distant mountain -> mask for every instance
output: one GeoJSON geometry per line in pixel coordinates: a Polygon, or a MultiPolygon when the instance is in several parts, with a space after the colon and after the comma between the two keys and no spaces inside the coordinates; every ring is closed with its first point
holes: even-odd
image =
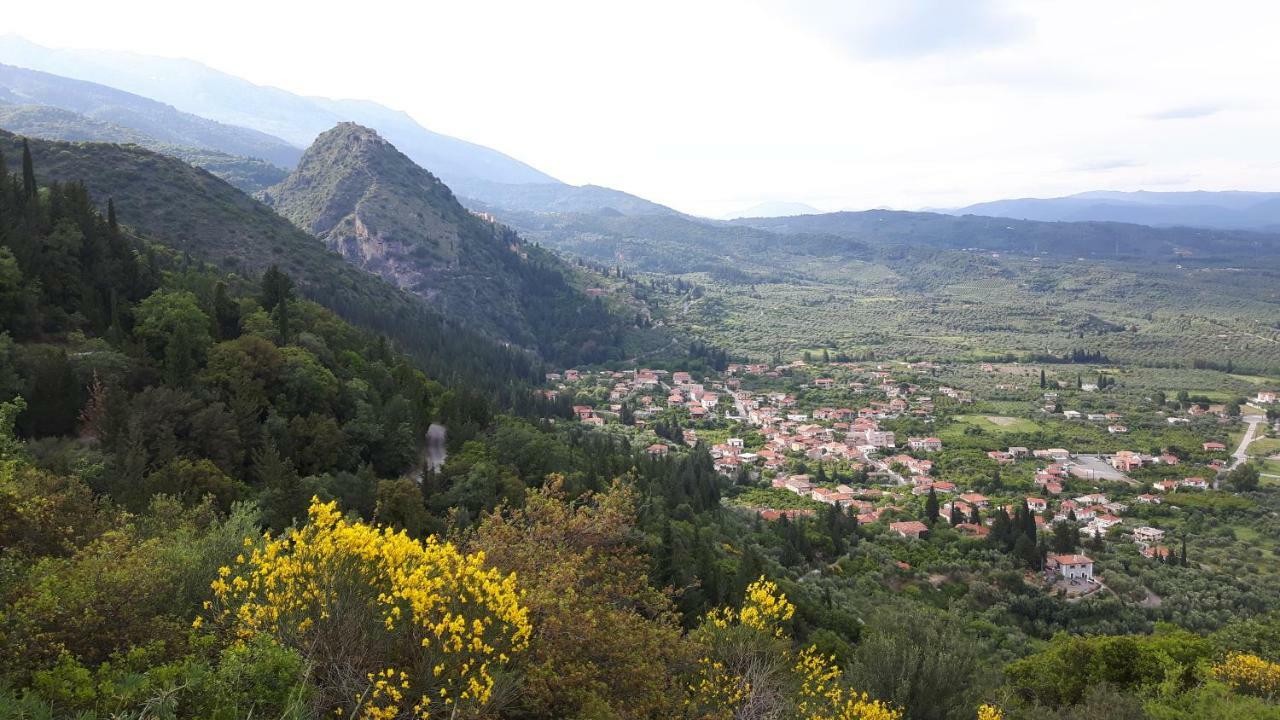
{"type": "Polygon", "coordinates": [[[495,183],[477,180],[463,180],[450,186],[463,198],[463,202],[476,209],[488,210],[496,207],[515,211],[549,213],[614,213],[624,215],[676,215],[676,210],[621,191],[594,185],[574,186],[561,183],[517,184],[495,183]]]}
{"type": "Polygon", "coordinates": [[[376,129],[422,166],[431,168],[449,183],[464,177],[503,183],[556,183],[556,179],[498,151],[424,129],[406,114],[372,102],[306,97],[269,87],[260,86],[190,60],[155,57],[123,52],[45,48],[13,35],[0,36],[0,61],[109,85],[163,101],[189,113],[279,136],[299,147],[307,147],[318,135],[342,121],[353,121],[376,129]]]}
{"type": "Polygon", "coordinates": [[[773,201],[766,201],[736,212],[725,215],[724,219],[731,220],[743,218],[774,217],[785,217],[816,214],[822,212],[807,204],[799,202],[773,201]]]}
{"type": "Polygon", "coordinates": [[[514,230],[470,212],[458,202],[449,188],[372,130],[353,123],[343,123],[317,137],[292,174],[280,184],[260,193],[265,201],[300,228],[316,236],[355,265],[425,299],[443,313],[507,341],[538,350],[543,356],[591,362],[607,359],[614,335],[623,330],[600,302],[593,301],[573,285],[575,271],[550,252],[524,243],[514,230]]]}
{"type": "Polygon", "coordinates": [[[1131,223],[1155,226],[1178,226],[1232,229],[1280,229],[1280,193],[1232,191],[1150,192],[1093,191],[1064,197],[1042,199],[1032,198],[1001,200],[977,204],[945,212],[955,215],[979,215],[1043,221],[1105,221],[1131,223]]]}
{"type": "Polygon", "coordinates": [[[1275,253],[1280,250],[1280,235],[1243,231],[1180,227],[1161,228],[1115,222],[1045,222],[972,215],[955,216],[943,214],[876,210],[861,212],[842,212],[786,218],[761,218],[740,220],[733,223],[788,234],[824,233],[854,239],[872,246],[925,246],[937,249],[960,249],[977,248],[994,251],[1031,253],[1056,256],[1114,258],[1128,257],[1205,259],[1216,258],[1243,259],[1256,252],[1275,253]]]}
{"type": "Polygon", "coordinates": [[[106,86],[8,65],[0,65],[0,101],[8,104],[49,106],[77,113],[92,119],[135,130],[157,141],[178,146],[218,151],[227,154],[260,159],[282,166],[293,166],[302,151],[280,139],[255,130],[225,124],[180,111],[163,103],[106,86]]]}
{"type": "Polygon", "coordinates": [[[185,147],[162,142],[142,132],[59,108],[36,105],[12,105],[0,103],[0,128],[27,137],[78,142],[103,142],[138,145],[157,152],[175,157],[212,173],[245,192],[251,193],[279,182],[287,175],[286,171],[263,160],[232,155],[214,150],[185,147]]]}
{"type": "MultiPolygon", "coordinates": [[[[625,214],[662,214],[674,211],[631,195],[599,186],[572,186],[496,150],[428,130],[404,113],[370,101],[308,97],[258,85],[190,60],[154,57],[125,52],[46,48],[12,34],[0,36],[0,61],[106,85],[172,104],[187,113],[267,133],[304,148],[318,136],[340,122],[351,121],[375,130],[422,167],[427,167],[460,195],[474,201],[472,205],[542,212],[593,212],[612,209],[625,214]]],[[[275,163],[291,168],[298,152],[291,161],[275,163]]]]}

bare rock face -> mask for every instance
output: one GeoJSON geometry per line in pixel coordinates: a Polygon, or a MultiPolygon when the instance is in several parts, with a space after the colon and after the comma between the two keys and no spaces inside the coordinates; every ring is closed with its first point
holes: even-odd
{"type": "Polygon", "coordinates": [[[527,250],[515,231],[475,215],[461,206],[445,184],[405,156],[373,130],[351,123],[343,123],[318,137],[286,180],[260,194],[261,198],[300,228],[316,236],[351,263],[440,305],[445,311],[518,343],[529,340],[519,321],[523,311],[519,298],[523,264],[529,263],[527,250]]]}

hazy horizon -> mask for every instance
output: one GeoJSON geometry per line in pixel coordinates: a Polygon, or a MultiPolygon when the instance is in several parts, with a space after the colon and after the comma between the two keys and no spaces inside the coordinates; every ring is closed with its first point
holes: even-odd
{"type": "Polygon", "coordinates": [[[1028,7],[995,2],[809,3],[802,8],[761,0],[744,3],[658,4],[637,12],[573,2],[534,6],[498,3],[406,9],[395,24],[384,22],[394,5],[374,1],[354,14],[327,3],[303,15],[278,6],[229,2],[212,15],[150,1],[29,8],[21,17],[0,18],[0,30],[55,48],[102,49],[190,59],[250,81],[306,95],[371,100],[406,112],[427,128],[499,150],[569,183],[611,186],[695,214],[719,218],[762,203],[803,203],[822,210],[951,208],[1000,198],[1054,197],[1094,190],[1274,190],[1280,155],[1269,135],[1280,115],[1280,93],[1270,81],[1280,50],[1264,38],[1280,9],[1259,3],[1222,3],[1207,18],[1191,3],[1085,4],[1028,7]]]}

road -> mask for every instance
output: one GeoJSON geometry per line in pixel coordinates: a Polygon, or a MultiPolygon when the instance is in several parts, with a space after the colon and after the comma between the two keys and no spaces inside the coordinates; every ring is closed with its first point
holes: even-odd
{"type": "Polygon", "coordinates": [[[1265,416],[1259,415],[1247,415],[1242,418],[1248,425],[1247,431],[1243,437],[1240,444],[1233,454],[1234,460],[1229,469],[1234,469],[1248,460],[1248,446],[1252,443],[1255,438],[1257,429],[1259,425],[1265,422],[1265,416]]]}

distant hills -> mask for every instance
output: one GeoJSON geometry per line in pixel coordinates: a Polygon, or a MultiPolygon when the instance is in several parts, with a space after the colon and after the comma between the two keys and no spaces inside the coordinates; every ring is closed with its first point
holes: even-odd
{"type": "Polygon", "coordinates": [[[1046,222],[973,215],[956,216],[934,213],[874,210],[861,212],[842,212],[784,218],[759,218],[739,220],[733,223],[785,234],[830,234],[857,240],[874,246],[913,245],[942,249],[977,249],[1068,257],[1086,257],[1111,259],[1133,257],[1198,260],[1214,258],[1243,259],[1257,252],[1280,253],[1280,235],[1232,230],[1180,227],[1154,227],[1116,222],[1046,222]]]}
{"type": "Polygon", "coordinates": [[[1248,229],[1271,230],[1280,229],[1280,193],[1232,191],[1214,192],[1207,191],[1167,192],[1138,191],[1134,192],[1094,191],[1063,197],[1042,199],[1032,198],[997,200],[946,211],[955,215],[980,215],[1044,221],[1105,221],[1157,226],[1180,226],[1231,229],[1248,229]]]}
{"type": "Polygon", "coordinates": [[[177,146],[214,150],[227,154],[260,159],[285,167],[292,166],[302,154],[299,149],[280,139],[255,130],[230,125],[183,112],[161,102],[103,85],[8,65],[0,65],[0,101],[6,104],[46,106],[73,112],[91,119],[134,130],[157,141],[177,146]]]}
{"type": "MultiPolygon", "coordinates": [[[[374,129],[421,167],[428,168],[475,208],[504,207],[515,210],[545,212],[581,212],[614,211],[624,214],[667,214],[675,211],[626,193],[599,186],[572,186],[501,152],[424,128],[407,114],[370,101],[300,96],[277,88],[261,86],[193,61],[111,51],[45,48],[13,34],[0,36],[0,62],[110,86],[169,104],[182,111],[230,125],[251,129],[283,140],[295,147],[284,159],[218,148],[231,154],[262,157],[290,169],[305,148],[321,133],[346,120],[374,129]]],[[[145,127],[114,119],[118,124],[146,131],[145,127]]],[[[59,107],[59,103],[39,102],[59,107]]]]}
{"type": "Polygon", "coordinates": [[[817,214],[821,211],[810,205],[800,202],[772,201],[766,201],[733,213],[725,214],[724,219],[731,220],[743,218],[772,217],[784,217],[802,215],[817,214]]]}
{"type": "Polygon", "coordinates": [[[161,141],[140,131],[58,108],[40,105],[12,105],[0,103],[0,128],[27,137],[78,142],[105,142],[136,145],[177,158],[208,171],[244,191],[251,193],[279,182],[287,175],[287,171],[264,160],[239,156],[212,149],[176,145],[161,141]]]}

